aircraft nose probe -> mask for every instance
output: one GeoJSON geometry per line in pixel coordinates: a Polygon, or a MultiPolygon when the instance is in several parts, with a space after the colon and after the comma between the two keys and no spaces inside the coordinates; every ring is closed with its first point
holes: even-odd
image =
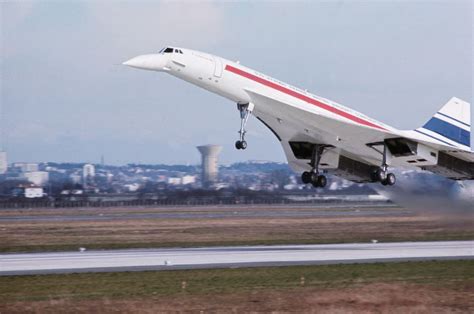
{"type": "Polygon", "coordinates": [[[124,65],[136,68],[142,68],[143,66],[143,60],[142,56],[138,56],[130,59],[122,63],[124,65]]]}
{"type": "Polygon", "coordinates": [[[145,55],[140,55],[130,59],[122,63],[124,65],[139,69],[156,71],[160,71],[164,70],[166,64],[166,60],[164,59],[163,55],[155,54],[149,54],[145,55]]]}

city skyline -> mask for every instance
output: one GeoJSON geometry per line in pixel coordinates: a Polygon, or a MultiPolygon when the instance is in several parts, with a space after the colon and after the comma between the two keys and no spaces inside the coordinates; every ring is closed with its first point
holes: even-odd
{"type": "Polygon", "coordinates": [[[1,101],[5,148],[9,156],[9,162],[21,161],[96,162],[104,155],[107,163],[115,165],[133,163],[195,164],[200,158],[194,147],[205,142],[224,146],[221,161],[226,164],[246,160],[286,161],[279,143],[269,131],[255,119],[251,119],[248,128],[248,150],[239,153],[233,148],[239,125],[238,112],[233,103],[169,77],[150,72],[142,73],[120,66],[122,62],[135,55],[157,51],[168,44],[211,52],[235,60],[294,85],[339,102],[399,128],[413,129],[421,125],[453,95],[472,103],[472,5],[470,1],[442,2],[354,2],[248,3],[244,4],[209,2],[190,3],[150,2],[82,2],[58,3],[57,2],[1,2],[2,27],[1,48],[2,86],[1,101]]]}

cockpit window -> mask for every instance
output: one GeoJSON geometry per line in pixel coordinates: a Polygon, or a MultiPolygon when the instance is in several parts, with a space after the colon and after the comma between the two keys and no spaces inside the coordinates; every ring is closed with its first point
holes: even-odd
{"type": "Polygon", "coordinates": [[[173,48],[169,47],[168,47],[161,49],[159,52],[159,54],[170,53],[178,53],[183,54],[182,50],[180,49],[173,48]]]}

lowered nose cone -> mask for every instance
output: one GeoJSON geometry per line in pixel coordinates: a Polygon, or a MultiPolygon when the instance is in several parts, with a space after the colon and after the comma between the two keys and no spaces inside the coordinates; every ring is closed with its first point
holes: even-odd
{"type": "Polygon", "coordinates": [[[123,62],[123,66],[124,65],[140,69],[156,71],[163,71],[166,64],[166,60],[164,59],[163,55],[155,54],[149,54],[147,55],[141,55],[133,58],[127,61],[123,62]]]}

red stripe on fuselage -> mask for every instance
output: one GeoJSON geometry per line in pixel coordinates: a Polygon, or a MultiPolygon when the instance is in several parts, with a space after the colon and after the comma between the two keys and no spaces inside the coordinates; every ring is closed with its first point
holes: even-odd
{"type": "Polygon", "coordinates": [[[367,126],[383,130],[387,130],[382,127],[363,119],[319,101],[285,87],[239,69],[230,65],[226,65],[225,70],[229,71],[233,73],[249,79],[256,82],[279,91],[286,94],[307,102],[321,108],[346,118],[354,122],[367,126]]]}

